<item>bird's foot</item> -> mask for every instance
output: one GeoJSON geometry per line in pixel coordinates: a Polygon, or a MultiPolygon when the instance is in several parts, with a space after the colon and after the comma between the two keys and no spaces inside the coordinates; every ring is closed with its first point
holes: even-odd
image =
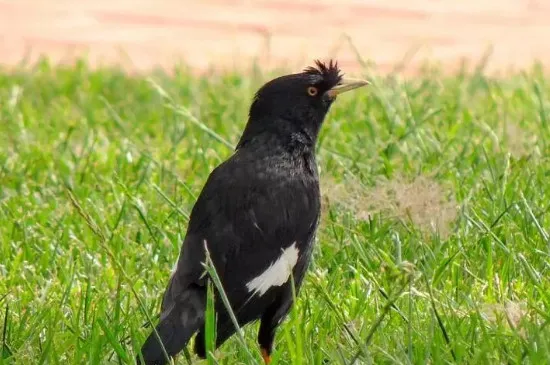
{"type": "Polygon", "coordinates": [[[264,361],[265,364],[267,365],[271,363],[271,357],[267,350],[262,348],[261,351],[262,357],[264,361]]]}

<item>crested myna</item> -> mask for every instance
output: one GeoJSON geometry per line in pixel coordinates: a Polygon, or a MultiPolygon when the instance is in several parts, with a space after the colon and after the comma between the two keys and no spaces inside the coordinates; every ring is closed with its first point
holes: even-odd
{"type": "MultiPolygon", "coordinates": [[[[325,116],[338,94],[367,85],[366,81],[343,78],[336,63],[325,64],[317,61],[314,67],[306,68],[303,72],[280,77],[268,82],[256,93],[250,108],[248,122],[232,156],[212,171],[192,210],[185,239],[182,245],[180,255],[163,298],[160,320],[156,328],[157,335],[152,331],[140,351],[146,364],[164,364],[183,349],[196,332],[195,351],[200,357],[205,357],[204,329],[207,287],[209,276],[205,274],[206,247],[240,327],[260,318],[258,340],[264,361],[269,364],[276,329],[293,304],[293,290],[298,293],[311,257],[314,239],[320,216],[320,188],[315,156],[316,141],[325,116]]],[[[215,297],[217,348],[237,330],[217,292],[215,297]]]]}

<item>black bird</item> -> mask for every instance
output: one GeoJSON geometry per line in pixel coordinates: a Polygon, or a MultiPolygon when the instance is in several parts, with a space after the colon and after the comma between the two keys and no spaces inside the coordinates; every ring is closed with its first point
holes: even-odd
{"type": "MultiPolygon", "coordinates": [[[[196,331],[194,350],[199,357],[205,358],[204,334],[206,293],[208,276],[204,275],[205,245],[208,249],[213,263],[240,326],[261,319],[258,340],[264,361],[269,364],[276,329],[293,305],[293,289],[298,292],[311,257],[314,239],[320,216],[320,188],[315,156],[315,146],[318,134],[326,114],[338,94],[367,85],[368,81],[344,79],[337,65],[331,61],[327,65],[317,60],[315,66],[306,68],[303,72],[279,77],[265,84],[256,94],[250,109],[248,122],[232,156],[213,170],[192,210],[185,239],[181,248],[180,255],[163,298],[160,320],[156,328],[163,347],[153,331],[140,350],[146,364],[164,364],[183,349],[196,331]]],[[[216,348],[237,331],[218,293],[215,297],[217,328],[216,348]]]]}

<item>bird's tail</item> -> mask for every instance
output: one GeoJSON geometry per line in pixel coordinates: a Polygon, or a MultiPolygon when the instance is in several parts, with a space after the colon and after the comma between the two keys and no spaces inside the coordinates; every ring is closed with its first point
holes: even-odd
{"type": "MultiPolygon", "coordinates": [[[[161,315],[161,319],[156,328],[156,333],[153,331],[142,346],[141,351],[145,365],[160,365],[167,364],[171,358],[179,353],[186,345],[195,332],[204,324],[205,298],[205,294],[203,290],[199,289],[189,289],[179,295],[173,303],[169,303],[161,315]]],[[[139,356],[136,358],[137,364],[141,364],[139,356]]]]}

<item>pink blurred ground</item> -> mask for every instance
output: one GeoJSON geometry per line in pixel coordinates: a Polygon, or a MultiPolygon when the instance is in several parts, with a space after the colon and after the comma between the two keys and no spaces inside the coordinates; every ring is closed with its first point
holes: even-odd
{"type": "Polygon", "coordinates": [[[479,60],[492,44],[493,50],[489,67],[493,70],[528,67],[535,59],[550,63],[550,0],[542,0],[276,0],[205,0],[201,1],[181,0],[0,0],[0,64],[15,65],[26,56],[31,62],[43,53],[58,62],[71,62],[75,57],[86,55],[93,64],[119,64],[132,71],[144,71],[156,66],[169,67],[180,60],[201,71],[211,65],[218,67],[245,67],[254,59],[262,61],[266,68],[281,64],[299,69],[315,58],[336,57],[347,71],[356,70],[358,66],[357,58],[345,35],[349,36],[361,56],[377,62],[385,72],[414,48],[420,47],[406,71],[414,71],[421,60],[430,59],[441,61],[450,68],[454,68],[462,57],[479,60]]]}

